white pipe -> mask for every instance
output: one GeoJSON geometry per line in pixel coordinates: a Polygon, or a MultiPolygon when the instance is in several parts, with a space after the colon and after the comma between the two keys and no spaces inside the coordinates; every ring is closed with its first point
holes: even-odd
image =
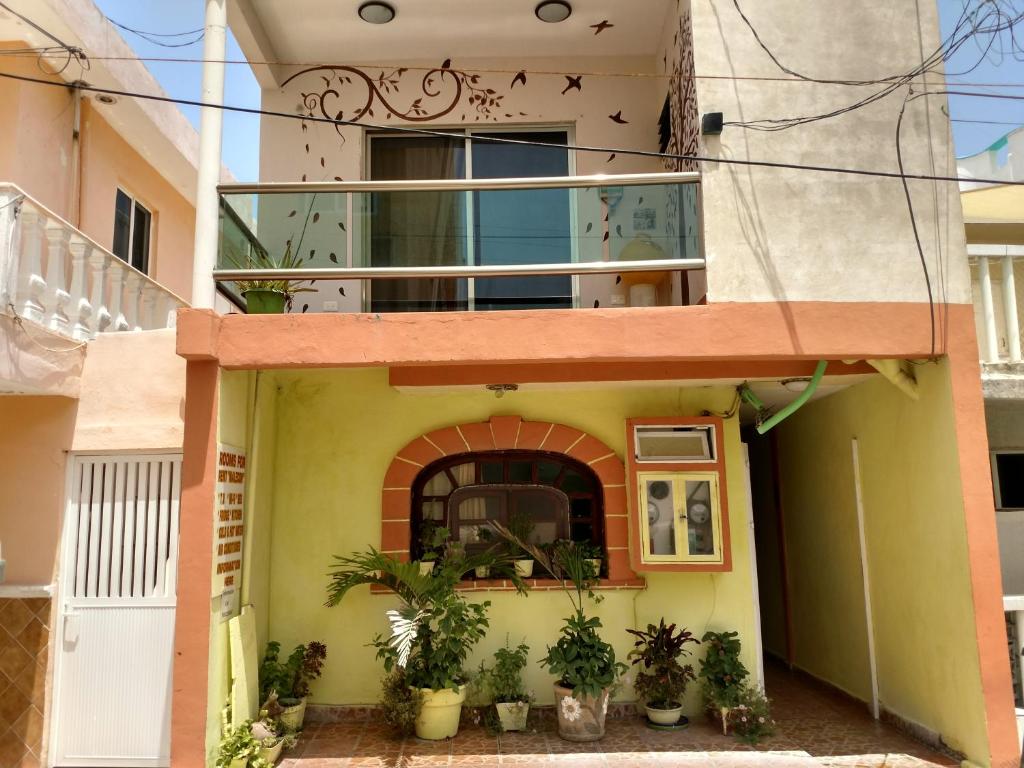
{"type": "Polygon", "coordinates": [[[876,656],[873,627],[873,619],[864,518],[864,511],[859,456],[859,446],[857,438],[851,439],[854,484],[863,585],[868,656],[871,687],[872,692],[871,709],[873,717],[877,720],[880,714],[876,656]]]}
{"type": "Polygon", "coordinates": [[[1021,362],[1022,358],[1021,346],[1020,329],[1018,317],[1013,256],[1006,254],[1002,260],[1002,284],[1004,313],[1010,360],[1014,362],[1021,362]]]}
{"type": "Polygon", "coordinates": [[[998,362],[999,358],[997,333],[989,261],[988,256],[982,255],[978,258],[981,299],[985,336],[985,346],[983,362],[998,362]]]}
{"type": "MultiPolygon", "coordinates": [[[[219,207],[217,187],[220,179],[223,111],[213,107],[203,107],[201,111],[196,203],[196,215],[191,303],[193,307],[213,308],[216,292],[213,274],[217,256],[219,207]]],[[[206,0],[201,101],[210,104],[223,104],[224,92],[226,45],[226,0],[206,0]]]]}

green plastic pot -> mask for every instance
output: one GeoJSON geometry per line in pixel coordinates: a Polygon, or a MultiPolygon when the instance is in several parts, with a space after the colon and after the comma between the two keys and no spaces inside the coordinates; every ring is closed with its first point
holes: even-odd
{"type": "Polygon", "coordinates": [[[246,300],[247,314],[284,314],[287,300],[286,295],[282,292],[274,290],[254,289],[242,293],[246,300]]]}

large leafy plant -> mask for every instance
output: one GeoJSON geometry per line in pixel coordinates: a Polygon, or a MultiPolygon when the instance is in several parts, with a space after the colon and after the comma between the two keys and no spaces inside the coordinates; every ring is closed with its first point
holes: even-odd
{"type": "Polygon", "coordinates": [[[706,653],[700,664],[699,676],[701,680],[703,697],[706,706],[718,709],[726,709],[734,707],[740,703],[745,681],[749,673],[739,658],[741,646],[737,632],[716,632],[708,631],[701,640],[706,647],[706,653]]]}
{"type": "Polygon", "coordinates": [[[676,624],[666,625],[662,618],[658,625],[649,624],[646,630],[626,630],[637,638],[629,655],[634,666],[640,667],[634,686],[635,691],[650,707],[671,709],[680,705],[688,684],[697,679],[692,664],[680,664],[681,657],[692,655],[686,645],[700,643],[687,629],[676,630],[676,624]]]}
{"type": "Polygon", "coordinates": [[[347,556],[336,556],[328,589],[327,606],[336,606],[353,587],[366,584],[383,587],[393,592],[401,601],[400,608],[386,611],[391,633],[377,635],[372,643],[387,672],[401,670],[408,685],[438,691],[446,688],[456,690],[465,682],[464,665],[471,650],[483,637],[489,624],[486,614],[490,603],[469,603],[458,593],[456,587],[465,575],[480,567],[488,567],[512,581],[522,590],[526,586],[515,575],[507,558],[492,551],[469,556],[459,547],[449,546],[431,574],[422,575],[416,562],[400,562],[372,548],[366,552],[347,556]]]}

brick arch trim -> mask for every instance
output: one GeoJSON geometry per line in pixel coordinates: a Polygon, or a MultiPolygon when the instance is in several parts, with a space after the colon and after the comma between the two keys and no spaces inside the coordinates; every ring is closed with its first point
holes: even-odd
{"type": "Polygon", "coordinates": [[[573,427],[547,422],[524,420],[517,416],[493,416],[489,421],[455,425],[432,431],[416,438],[403,447],[393,459],[385,475],[382,491],[381,551],[402,560],[408,560],[411,531],[410,522],[413,482],[419,473],[429,464],[443,457],[473,452],[511,450],[541,450],[564,454],[591,467],[602,485],[609,582],[634,583],[638,578],[629,565],[627,500],[624,464],[611,448],[593,436],[573,427]]]}

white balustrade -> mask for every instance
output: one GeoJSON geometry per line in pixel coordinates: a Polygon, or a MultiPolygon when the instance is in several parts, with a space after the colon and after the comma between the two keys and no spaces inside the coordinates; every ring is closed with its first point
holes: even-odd
{"type": "Polygon", "coordinates": [[[1023,361],[1020,322],[1021,314],[1014,270],[1014,263],[1024,263],[1024,247],[1000,245],[968,245],[969,256],[978,263],[978,291],[980,295],[979,342],[982,362],[989,363],[1007,362],[1018,363],[1023,361]],[[998,279],[999,291],[995,290],[993,283],[998,279]]]}
{"type": "Polygon", "coordinates": [[[20,317],[65,336],[82,341],[91,339],[101,332],[137,331],[174,327],[174,311],[187,303],[92,240],[13,185],[0,183],[0,312],[8,313],[12,307],[20,317]]]}

